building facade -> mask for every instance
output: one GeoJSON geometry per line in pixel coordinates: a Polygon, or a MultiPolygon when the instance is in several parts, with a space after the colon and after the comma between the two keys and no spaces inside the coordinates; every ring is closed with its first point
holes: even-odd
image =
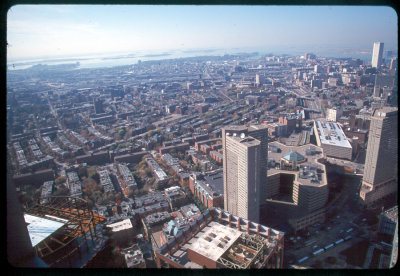
{"type": "Polygon", "coordinates": [[[323,148],[325,155],[331,157],[351,160],[352,156],[352,148],[343,131],[341,127],[337,123],[333,122],[325,122],[321,120],[314,121],[314,132],[316,137],[317,143],[319,147],[323,148]]]}
{"type": "Polygon", "coordinates": [[[223,152],[224,192],[224,209],[233,214],[256,222],[259,222],[259,207],[263,188],[266,184],[266,171],[268,148],[268,128],[264,125],[253,125],[248,128],[244,126],[229,126],[223,129],[223,152]]]}
{"type": "Polygon", "coordinates": [[[380,42],[375,42],[373,47],[372,62],[371,61],[372,67],[379,68],[382,63],[382,59],[383,53],[384,43],[380,42]]]}
{"type": "Polygon", "coordinates": [[[326,111],[326,119],[327,121],[331,121],[336,122],[341,117],[342,113],[342,109],[339,107],[335,107],[333,108],[328,108],[326,111]]]}
{"type": "Polygon", "coordinates": [[[367,149],[364,173],[361,190],[360,191],[360,196],[364,203],[367,207],[371,206],[390,194],[397,192],[397,185],[398,143],[398,109],[393,107],[385,107],[380,109],[376,109],[373,114],[370,125],[369,138],[367,149]]]}

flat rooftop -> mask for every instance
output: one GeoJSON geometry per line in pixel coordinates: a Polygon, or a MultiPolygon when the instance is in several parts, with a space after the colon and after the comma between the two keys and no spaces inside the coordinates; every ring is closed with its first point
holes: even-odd
{"type": "MultiPolygon", "coordinates": [[[[241,230],[239,231],[237,227],[237,222],[239,218],[231,214],[232,224],[229,228],[229,214],[221,209],[217,208],[211,208],[206,211],[199,217],[196,220],[204,221],[205,217],[208,222],[199,230],[192,231],[189,225],[168,242],[169,246],[173,247],[179,244],[177,250],[172,250],[168,253],[168,245],[164,245],[156,252],[175,262],[185,268],[201,268],[203,267],[189,260],[187,250],[190,249],[212,260],[217,261],[230,248],[237,242],[240,237],[248,231],[247,227],[248,225],[252,236],[258,231],[261,236],[266,238],[270,230],[271,237],[270,241],[265,240],[268,250],[267,257],[278,247],[279,240],[283,238],[283,233],[274,229],[252,222],[246,220],[241,218],[241,230]],[[187,242],[184,242],[184,231],[191,237],[187,242]],[[210,212],[213,212],[214,219],[209,221],[210,212]],[[192,237],[190,233],[194,233],[192,237]]],[[[196,230],[196,221],[192,222],[196,230]]]]}
{"type": "Polygon", "coordinates": [[[317,130],[321,143],[322,144],[335,146],[348,148],[352,148],[343,131],[341,128],[337,123],[333,122],[326,122],[318,120],[316,120],[315,123],[317,130]]]}
{"type": "Polygon", "coordinates": [[[111,231],[116,232],[128,229],[131,229],[133,227],[130,219],[129,218],[122,221],[107,225],[107,227],[111,229],[111,231]]]}
{"type": "Polygon", "coordinates": [[[319,182],[312,182],[310,178],[299,178],[299,171],[284,170],[277,168],[268,168],[267,173],[268,176],[279,173],[288,174],[292,174],[296,175],[296,181],[297,181],[304,185],[315,186],[321,186],[327,184],[326,173],[326,169],[324,165],[318,162],[318,159],[323,158],[323,149],[317,146],[309,144],[301,146],[287,146],[278,142],[272,142],[268,145],[281,149],[281,152],[268,151],[268,159],[274,159],[275,162],[279,164],[282,157],[290,152],[297,152],[307,158],[307,161],[297,165],[303,167],[305,166],[313,170],[317,169],[322,170],[321,174],[321,178],[319,182]],[[307,155],[307,152],[312,146],[314,154],[310,155],[307,155]]]}
{"type": "Polygon", "coordinates": [[[247,147],[251,147],[255,146],[260,145],[260,141],[252,137],[243,135],[244,136],[234,136],[237,134],[233,134],[233,136],[227,136],[227,139],[232,139],[237,142],[247,147]]]}
{"type": "Polygon", "coordinates": [[[241,236],[242,232],[215,222],[211,222],[211,223],[196,235],[193,239],[195,239],[188,248],[216,262],[237,239],[241,236]]]}
{"type": "Polygon", "coordinates": [[[223,184],[223,174],[222,170],[217,172],[213,173],[208,173],[204,175],[204,183],[200,183],[203,181],[198,181],[201,186],[212,196],[214,192],[220,195],[224,195],[223,184]],[[201,185],[204,184],[209,184],[209,186],[205,185],[201,185]]]}
{"type": "Polygon", "coordinates": [[[399,108],[386,106],[375,110],[373,114],[374,117],[385,117],[397,115],[398,109],[399,108]]]}
{"type": "MultiPolygon", "coordinates": [[[[27,223],[27,227],[28,231],[32,244],[33,248],[35,246],[45,239],[51,235],[63,226],[66,224],[64,223],[31,215],[27,214],[24,214],[24,218],[26,223],[27,223]]],[[[60,221],[64,220],[65,221],[64,219],[59,219],[60,221]]]]}
{"type": "Polygon", "coordinates": [[[394,220],[398,220],[398,207],[397,205],[393,207],[384,211],[384,215],[394,220]]]}

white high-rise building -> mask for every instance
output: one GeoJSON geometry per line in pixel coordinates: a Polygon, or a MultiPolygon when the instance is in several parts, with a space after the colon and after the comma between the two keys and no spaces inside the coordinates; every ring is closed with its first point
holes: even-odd
{"type": "Polygon", "coordinates": [[[223,148],[224,192],[224,209],[232,214],[257,222],[259,221],[260,198],[263,193],[262,190],[265,189],[266,171],[268,148],[268,128],[263,125],[253,125],[249,127],[243,126],[229,126],[222,129],[223,141],[223,148]]]}
{"type": "Polygon", "coordinates": [[[374,44],[372,58],[372,67],[378,68],[380,67],[382,63],[382,59],[383,53],[384,43],[380,42],[375,42],[374,44]]]}
{"type": "Polygon", "coordinates": [[[383,107],[383,108],[375,110],[371,119],[368,143],[362,185],[360,192],[360,196],[367,207],[378,202],[383,198],[397,191],[397,182],[398,146],[398,110],[394,107],[383,107]]]}

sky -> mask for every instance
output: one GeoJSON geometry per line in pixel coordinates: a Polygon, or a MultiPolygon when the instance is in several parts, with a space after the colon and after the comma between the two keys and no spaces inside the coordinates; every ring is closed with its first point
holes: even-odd
{"type": "Polygon", "coordinates": [[[391,7],[345,6],[167,6],[134,5],[128,6],[106,5],[15,5],[9,10],[7,16],[7,58],[68,56],[90,54],[147,50],[226,48],[263,47],[326,47],[334,49],[352,49],[372,51],[373,42],[380,41],[385,43],[385,50],[397,50],[397,25],[398,20],[396,12],[391,7]]]}

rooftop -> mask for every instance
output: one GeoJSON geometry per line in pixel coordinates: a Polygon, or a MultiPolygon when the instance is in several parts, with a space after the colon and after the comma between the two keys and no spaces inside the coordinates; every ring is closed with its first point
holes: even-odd
{"type": "Polygon", "coordinates": [[[384,211],[383,214],[388,217],[394,220],[398,220],[398,207],[397,205],[389,209],[384,211]]]}
{"type": "Polygon", "coordinates": [[[283,156],[283,158],[289,161],[302,161],[306,158],[304,156],[295,151],[291,151],[289,152],[283,156]]]}
{"type": "Polygon", "coordinates": [[[267,172],[269,176],[277,173],[294,174],[296,175],[296,181],[297,181],[304,185],[317,186],[327,185],[326,173],[326,169],[324,165],[318,162],[319,158],[323,158],[323,149],[317,146],[311,145],[309,144],[301,146],[287,146],[278,142],[269,143],[269,149],[274,148],[275,149],[279,148],[282,152],[278,152],[275,150],[268,150],[268,159],[272,161],[273,160],[276,164],[280,164],[280,158],[287,156],[299,158],[300,156],[304,158],[303,160],[307,158],[305,163],[301,163],[299,171],[293,171],[281,169],[278,167],[269,167],[267,172]]]}
{"type": "Polygon", "coordinates": [[[351,146],[344,133],[340,126],[337,123],[333,122],[325,122],[317,120],[315,122],[317,129],[318,134],[320,138],[321,144],[331,145],[336,146],[342,147],[351,148],[351,146]]]}
{"type": "Polygon", "coordinates": [[[393,116],[397,115],[398,109],[395,107],[391,107],[385,106],[381,108],[375,110],[373,114],[374,117],[384,117],[393,116]]]}
{"type": "Polygon", "coordinates": [[[116,232],[128,229],[131,229],[133,227],[130,219],[129,218],[122,221],[107,225],[108,228],[111,228],[111,231],[116,232]]]}
{"type": "Polygon", "coordinates": [[[188,248],[216,262],[234,242],[241,236],[241,232],[233,228],[220,224],[213,221],[209,224],[193,238],[191,244],[188,248]]]}
{"type": "Polygon", "coordinates": [[[201,268],[201,266],[189,260],[187,251],[189,248],[215,261],[219,259],[243,234],[248,233],[252,236],[257,233],[263,238],[269,235],[271,239],[264,239],[265,244],[269,250],[267,250],[267,258],[275,249],[279,248],[279,244],[283,237],[283,233],[274,229],[237,217],[217,208],[210,208],[198,217],[164,245],[155,252],[186,268],[201,268]],[[184,239],[185,235],[191,239],[185,243],[184,239]],[[240,220],[240,231],[237,225],[240,220]],[[229,226],[229,220],[233,223],[229,226]],[[200,229],[196,228],[198,224],[200,229]]]}

